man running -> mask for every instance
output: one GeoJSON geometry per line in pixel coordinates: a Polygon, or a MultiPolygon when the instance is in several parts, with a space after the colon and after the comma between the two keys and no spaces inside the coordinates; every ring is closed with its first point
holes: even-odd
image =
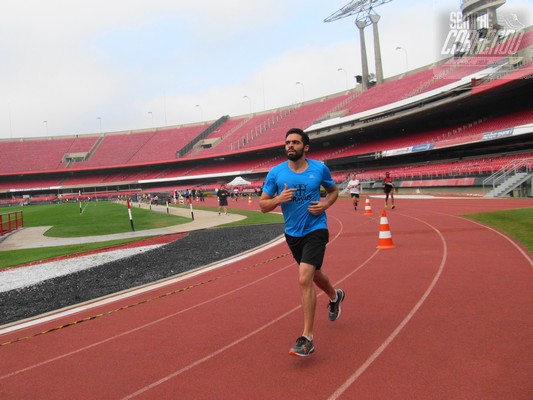
{"type": "Polygon", "coordinates": [[[342,289],[335,289],[321,269],[329,236],[327,221],[326,210],[334,204],[338,197],[338,190],[331,176],[329,168],[319,161],[307,159],[306,154],[310,146],[309,136],[302,129],[292,128],[285,135],[285,150],[288,160],[272,168],[267,175],[259,205],[263,213],[270,212],[280,205],[285,221],[285,235],[287,243],[299,267],[299,282],[304,323],[302,335],[296,340],[296,345],[290,349],[289,354],[297,356],[309,356],[314,350],[314,322],[317,297],[314,283],[329,297],[329,321],[335,321],[339,316],[341,311],[340,304],[346,295],[342,289]],[[320,197],[320,186],[325,188],[327,195],[324,199],[320,197]]]}
{"type": "Polygon", "coordinates": [[[383,187],[385,195],[385,208],[389,207],[388,206],[388,201],[390,195],[392,208],[393,209],[395,208],[394,199],[394,186],[393,181],[391,176],[390,178],[390,172],[386,172],[385,177],[383,181],[383,187]]]}
{"type": "Polygon", "coordinates": [[[357,174],[353,173],[350,175],[350,179],[347,185],[352,201],[353,206],[355,211],[357,211],[358,202],[360,197],[360,182],[356,177],[356,175],[357,174]]]}

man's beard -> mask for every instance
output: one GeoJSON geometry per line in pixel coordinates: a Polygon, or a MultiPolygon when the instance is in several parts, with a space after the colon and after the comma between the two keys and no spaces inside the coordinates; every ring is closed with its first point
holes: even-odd
{"type": "Polygon", "coordinates": [[[295,150],[293,148],[294,153],[292,154],[288,154],[288,152],[286,152],[287,156],[288,159],[292,161],[296,161],[303,157],[303,155],[304,153],[302,149],[301,151],[295,150]]]}

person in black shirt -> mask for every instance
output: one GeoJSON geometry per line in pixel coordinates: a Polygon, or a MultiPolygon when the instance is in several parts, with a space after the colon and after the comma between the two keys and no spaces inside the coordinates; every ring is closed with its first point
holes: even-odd
{"type": "Polygon", "coordinates": [[[220,216],[222,209],[224,212],[226,216],[227,214],[228,198],[230,194],[226,188],[226,184],[222,184],[219,189],[217,193],[218,200],[219,206],[219,213],[218,213],[220,216]]]}

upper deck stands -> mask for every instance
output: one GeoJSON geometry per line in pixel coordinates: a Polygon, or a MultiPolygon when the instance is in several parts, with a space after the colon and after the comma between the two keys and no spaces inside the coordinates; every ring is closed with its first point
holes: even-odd
{"type": "Polygon", "coordinates": [[[93,147],[96,143],[99,137],[100,136],[92,135],[90,136],[79,136],[74,139],[71,144],[66,153],[88,153],[93,147]]]}
{"type": "Polygon", "coordinates": [[[506,40],[498,44],[493,48],[486,50],[474,56],[466,56],[459,58],[455,58],[433,69],[435,77],[415,90],[415,94],[424,91],[428,91],[445,85],[481,71],[491,66],[495,66],[507,62],[509,56],[515,52],[519,52],[533,45],[533,31],[528,31],[520,34],[512,35],[506,40]]]}
{"type": "MultiPolygon", "coordinates": [[[[231,153],[235,151],[244,149],[250,146],[250,143],[255,141],[257,137],[265,135],[272,125],[276,123],[292,111],[290,110],[284,110],[280,112],[274,111],[257,114],[248,119],[242,121],[231,129],[226,131],[222,141],[216,144],[212,148],[198,150],[195,155],[202,156],[213,156],[231,153]]],[[[223,128],[228,122],[221,127],[223,128]]]]}
{"type": "Polygon", "coordinates": [[[354,114],[376,108],[402,100],[420,93],[429,91],[459,80],[481,71],[489,67],[506,61],[510,55],[509,49],[519,52],[533,45],[533,31],[528,31],[516,36],[511,36],[491,49],[482,52],[474,56],[467,56],[450,60],[443,64],[432,69],[423,70],[409,75],[400,79],[389,80],[380,85],[375,86],[363,93],[347,105],[348,114],[354,114]]]}
{"type": "Polygon", "coordinates": [[[400,79],[387,81],[379,85],[373,87],[367,90],[346,105],[347,114],[355,114],[361,112],[366,111],[392,103],[403,99],[409,96],[416,87],[429,80],[433,77],[433,70],[424,70],[400,79]]]}
{"type": "MultiPolygon", "coordinates": [[[[241,150],[282,145],[285,132],[292,127],[305,128],[328,115],[352,114],[382,106],[461,78],[486,67],[489,62],[501,61],[502,56],[493,57],[491,53],[498,53],[507,43],[503,42],[491,50],[473,57],[451,60],[441,66],[411,74],[401,79],[387,81],[360,94],[354,91],[333,95],[296,106],[259,114],[229,119],[206,139],[213,139],[211,148],[197,148],[183,157],[219,156],[241,150]]],[[[177,159],[176,153],[208,127],[207,123],[192,126],[165,128],[140,132],[120,133],[59,138],[7,140],[0,141],[0,172],[9,173],[60,170],[67,168],[78,169],[163,162],[177,159]],[[89,160],[70,163],[65,162],[65,155],[90,154],[89,160]]],[[[449,129],[401,137],[386,143],[387,148],[403,147],[425,142],[436,142],[438,146],[451,145],[450,140],[462,135],[472,135],[509,127],[522,121],[531,122],[531,117],[506,116],[514,120],[492,120],[479,125],[474,129],[457,128],[455,133],[449,129]]],[[[516,47],[519,51],[531,47],[533,43],[533,30],[522,35],[516,47]]],[[[352,151],[372,150],[383,146],[377,142],[358,146],[352,151]]]]}
{"type": "Polygon", "coordinates": [[[326,115],[335,112],[351,97],[353,97],[353,92],[348,92],[340,95],[336,95],[325,98],[293,107],[260,114],[254,116],[235,129],[231,134],[226,136],[223,141],[211,148],[198,151],[194,153],[200,156],[211,155],[220,155],[243,149],[266,146],[270,145],[274,146],[283,144],[284,136],[287,130],[293,127],[300,127],[304,129],[326,115]]]}
{"type": "Polygon", "coordinates": [[[202,145],[196,145],[198,146],[183,157],[188,157],[213,155],[230,152],[234,150],[231,146],[231,140],[228,140],[236,130],[250,123],[255,118],[252,116],[246,116],[248,117],[230,118],[224,123],[204,139],[204,142],[211,142],[210,147],[208,146],[202,147],[202,145]]]}
{"type": "Polygon", "coordinates": [[[74,163],[74,168],[82,168],[146,163],[178,159],[176,153],[202,132],[209,125],[195,125],[186,127],[174,128],[168,128],[141,132],[121,133],[108,135],[104,136],[92,155],[88,160],[74,163]]]}
{"type": "Polygon", "coordinates": [[[76,168],[107,166],[126,164],[130,159],[156,132],[149,131],[149,132],[132,133],[122,134],[106,135],[101,142],[92,155],[89,160],[74,163],[76,168]]]}
{"type": "Polygon", "coordinates": [[[206,129],[208,125],[196,125],[186,127],[163,129],[159,129],[129,158],[127,162],[132,164],[136,163],[153,162],[164,160],[175,160],[177,157],[176,153],[198,136],[202,131],[206,129]]]}
{"type": "Polygon", "coordinates": [[[62,162],[65,155],[69,153],[79,153],[88,152],[97,140],[97,136],[91,136],[87,137],[79,137],[35,139],[28,139],[13,141],[0,141],[0,171],[5,172],[15,172],[22,171],[26,172],[54,170],[66,168],[67,163],[62,162]]]}

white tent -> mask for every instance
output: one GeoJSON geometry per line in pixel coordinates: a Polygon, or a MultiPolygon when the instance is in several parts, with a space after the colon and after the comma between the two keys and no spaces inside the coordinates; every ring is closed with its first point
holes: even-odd
{"type": "Polygon", "coordinates": [[[245,185],[249,185],[252,183],[244,179],[240,176],[239,176],[235,178],[230,182],[226,185],[233,186],[245,185]]]}

